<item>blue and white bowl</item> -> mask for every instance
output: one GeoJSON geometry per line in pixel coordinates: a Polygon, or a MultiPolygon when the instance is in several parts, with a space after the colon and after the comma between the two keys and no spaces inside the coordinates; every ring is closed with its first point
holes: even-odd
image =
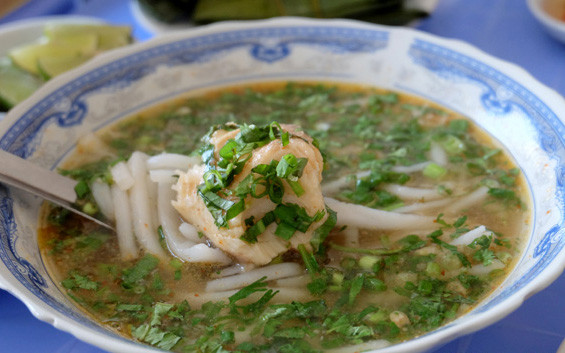
{"type": "MultiPolygon", "coordinates": [[[[565,204],[563,189],[565,181],[565,124],[560,118],[565,116],[565,105],[562,97],[536,81],[522,69],[491,57],[464,43],[439,38],[410,29],[385,27],[350,21],[327,21],[284,18],[267,21],[223,23],[172,34],[103,55],[75,70],[51,81],[29,99],[12,110],[0,124],[0,147],[50,169],[55,169],[74,147],[78,137],[90,131],[94,131],[131,114],[190,91],[243,82],[294,80],[351,82],[372,85],[420,96],[468,116],[509,150],[528,181],[533,202],[532,232],[517,266],[499,288],[468,314],[434,331],[407,342],[382,349],[382,352],[417,352],[491,324],[518,308],[525,298],[549,285],[562,271],[565,264],[564,231],[565,204]]],[[[0,185],[0,286],[21,299],[37,317],[90,343],[112,352],[150,352],[155,350],[116,335],[88,318],[59,290],[45,270],[38,249],[36,231],[41,200],[0,185]]]]}

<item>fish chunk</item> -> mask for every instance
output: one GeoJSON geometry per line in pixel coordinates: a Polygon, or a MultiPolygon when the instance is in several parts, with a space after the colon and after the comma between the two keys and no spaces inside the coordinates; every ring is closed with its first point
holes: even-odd
{"type": "MultiPolygon", "coordinates": [[[[258,221],[267,213],[275,209],[276,205],[266,196],[258,199],[248,195],[245,200],[245,211],[228,221],[228,229],[216,226],[214,218],[197,192],[197,187],[204,182],[205,165],[196,165],[180,175],[178,182],[174,187],[177,192],[177,199],[173,201],[173,205],[183,218],[207,236],[214,245],[241,262],[263,265],[268,263],[278,255],[301,244],[308,246],[313,232],[327,219],[327,214],[320,220],[311,224],[305,233],[298,231],[287,241],[274,234],[277,226],[275,223],[270,224],[258,238],[256,243],[249,243],[239,238],[247,231],[245,220],[251,217],[258,221]]],[[[253,151],[252,156],[246,163],[240,173],[235,176],[228,189],[233,189],[248,175],[255,166],[262,164],[270,164],[273,159],[279,161],[289,153],[299,158],[307,158],[308,161],[299,180],[305,192],[299,197],[295,195],[291,188],[285,181],[283,203],[287,204],[292,203],[304,208],[309,216],[314,216],[317,212],[326,210],[321,188],[323,161],[320,151],[312,143],[312,139],[293,125],[282,125],[282,129],[291,133],[290,142],[285,146],[277,139],[253,151]]],[[[239,133],[239,129],[229,131],[223,130],[215,131],[210,140],[214,147],[216,159],[219,159],[218,152],[227,142],[239,133]]]]}

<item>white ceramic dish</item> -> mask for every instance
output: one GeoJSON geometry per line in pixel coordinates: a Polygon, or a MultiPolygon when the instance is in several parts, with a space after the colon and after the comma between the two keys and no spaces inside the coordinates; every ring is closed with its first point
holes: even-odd
{"type": "Polygon", "coordinates": [[[550,35],[559,41],[565,43],[565,21],[561,21],[549,14],[547,10],[554,7],[561,12],[565,12],[565,2],[558,0],[527,0],[528,6],[533,15],[550,35]]]}
{"type": "MultiPolygon", "coordinates": [[[[191,90],[247,82],[282,80],[319,80],[349,82],[373,85],[424,97],[468,116],[507,148],[519,165],[529,184],[533,201],[532,234],[515,269],[498,289],[467,315],[419,338],[383,349],[379,352],[418,352],[489,325],[512,312],[530,295],[546,287],[562,272],[565,262],[563,228],[565,205],[563,190],[565,171],[560,162],[565,156],[565,123],[559,118],[565,116],[565,103],[559,95],[537,82],[522,69],[489,56],[464,43],[442,39],[410,29],[384,27],[349,21],[324,21],[284,18],[269,21],[224,23],[172,34],[103,55],[75,70],[52,80],[32,97],[12,110],[0,124],[0,148],[4,149],[52,169],[72,150],[78,137],[138,111],[191,90]]],[[[39,255],[36,238],[37,214],[40,200],[0,186],[0,285],[21,299],[36,317],[110,352],[150,352],[155,350],[116,335],[88,319],[57,289],[46,272],[39,255]]]]}

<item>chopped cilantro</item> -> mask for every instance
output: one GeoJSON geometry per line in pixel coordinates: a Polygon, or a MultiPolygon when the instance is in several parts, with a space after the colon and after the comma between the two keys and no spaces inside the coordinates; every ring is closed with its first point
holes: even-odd
{"type": "Polygon", "coordinates": [[[438,230],[429,234],[428,237],[433,241],[431,242],[435,243],[448,250],[452,253],[457,256],[463,266],[468,267],[472,266],[471,265],[471,264],[467,257],[463,253],[459,251],[455,245],[452,245],[438,238],[443,234],[443,230],[438,230]]]}
{"type": "Polygon", "coordinates": [[[134,266],[127,269],[123,271],[123,275],[122,277],[123,283],[122,285],[126,288],[131,288],[135,285],[137,281],[143,279],[156,268],[160,260],[153,255],[147,254],[139,260],[134,266]]]}

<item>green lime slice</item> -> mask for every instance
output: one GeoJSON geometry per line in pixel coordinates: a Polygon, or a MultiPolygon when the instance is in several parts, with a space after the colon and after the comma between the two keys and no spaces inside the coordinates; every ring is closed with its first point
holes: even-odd
{"type": "Polygon", "coordinates": [[[40,74],[45,80],[49,80],[49,79],[78,66],[90,59],[90,56],[46,56],[38,58],[37,63],[38,70],[40,74]]]}
{"type": "Polygon", "coordinates": [[[14,66],[8,58],[0,58],[0,108],[7,110],[11,108],[28,97],[43,84],[42,80],[14,66]]]}
{"type": "Polygon", "coordinates": [[[9,56],[17,66],[33,74],[40,75],[37,64],[39,58],[68,56],[68,57],[91,56],[95,54],[98,46],[98,35],[91,33],[78,33],[71,36],[70,35],[65,38],[41,43],[35,43],[15,48],[9,52],[9,56]]]}
{"type": "Polygon", "coordinates": [[[131,32],[131,28],[127,26],[99,25],[88,25],[66,24],[47,24],[44,30],[45,36],[51,40],[55,40],[65,38],[70,35],[74,35],[82,33],[88,33],[97,35],[99,40],[98,47],[99,51],[107,50],[126,45],[132,42],[131,32]]]}

